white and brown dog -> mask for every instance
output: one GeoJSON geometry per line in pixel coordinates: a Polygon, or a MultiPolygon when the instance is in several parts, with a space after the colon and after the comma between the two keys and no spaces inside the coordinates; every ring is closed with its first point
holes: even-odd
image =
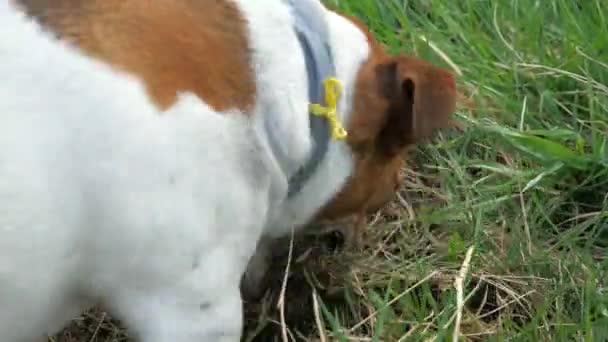
{"type": "Polygon", "coordinates": [[[193,341],[239,341],[242,323],[239,281],[261,237],[280,237],[318,217],[341,217],[384,202],[393,192],[404,149],[445,126],[455,106],[455,83],[451,74],[416,58],[388,55],[359,22],[328,9],[316,0],[1,0],[0,13],[0,342],[29,342],[54,332],[89,305],[100,302],[144,342],[193,341]]]}

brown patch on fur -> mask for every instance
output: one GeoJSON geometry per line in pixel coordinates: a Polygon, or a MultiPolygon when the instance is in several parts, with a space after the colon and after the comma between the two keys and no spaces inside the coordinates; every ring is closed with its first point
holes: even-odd
{"type": "Polygon", "coordinates": [[[455,80],[453,74],[444,69],[417,58],[405,56],[389,56],[385,51],[373,38],[361,22],[351,18],[354,24],[365,32],[372,47],[372,52],[368,60],[359,72],[355,87],[353,110],[348,129],[349,134],[347,142],[355,153],[355,171],[345,186],[320,214],[317,219],[322,221],[339,219],[354,215],[354,241],[358,241],[358,232],[364,225],[364,218],[367,213],[377,210],[392,200],[402,181],[400,174],[408,148],[426,139],[433,137],[436,131],[450,126],[450,114],[455,111],[457,94],[455,80]]]}
{"type": "Polygon", "coordinates": [[[256,90],[247,37],[246,25],[237,8],[231,2],[224,0],[185,0],[163,1],[137,0],[14,0],[31,16],[35,18],[44,26],[61,38],[69,41],[91,55],[141,78],[154,102],[162,108],[167,108],[176,101],[177,93],[183,91],[193,92],[216,110],[221,111],[235,108],[246,111],[254,104],[256,90]]]}

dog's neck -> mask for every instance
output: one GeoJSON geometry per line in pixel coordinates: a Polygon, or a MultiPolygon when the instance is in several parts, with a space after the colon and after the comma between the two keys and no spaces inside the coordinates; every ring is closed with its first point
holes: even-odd
{"type": "MultiPolygon", "coordinates": [[[[327,134],[326,151],[319,160],[315,168],[301,185],[298,192],[287,198],[278,215],[268,225],[268,235],[276,235],[285,234],[285,229],[289,229],[293,226],[299,227],[309,222],[323,205],[332,199],[343,186],[353,171],[354,166],[352,153],[345,140],[331,140],[327,134]]],[[[323,14],[317,17],[322,19],[327,30],[326,39],[335,70],[335,76],[342,84],[342,95],[338,100],[337,115],[343,126],[347,126],[352,108],[356,77],[361,67],[368,59],[371,51],[366,35],[357,27],[345,18],[322,7],[323,14]]],[[[329,130],[321,129],[322,133],[329,134],[329,130]]],[[[314,159],[314,146],[311,155],[314,159]]],[[[311,137],[315,133],[311,130],[311,137]]],[[[317,4],[316,0],[311,2],[317,4]]]]}
{"type": "MultiPolygon", "coordinates": [[[[318,4],[310,1],[298,1],[288,0],[294,20],[294,27],[304,55],[308,78],[308,90],[310,103],[324,103],[324,90],[321,82],[330,77],[335,77],[335,67],[329,44],[329,32],[327,24],[319,14],[318,4]]],[[[309,180],[325,157],[330,141],[330,124],[325,118],[310,114],[310,128],[313,141],[312,151],[308,161],[289,179],[288,188],[288,199],[296,196],[309,180]]]]}

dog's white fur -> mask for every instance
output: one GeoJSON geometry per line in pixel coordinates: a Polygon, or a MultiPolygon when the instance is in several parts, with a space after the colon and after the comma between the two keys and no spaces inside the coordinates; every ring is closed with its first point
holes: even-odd
{"type": "MultiPolygon", "coordinates": [[[[53,333],[87,307],[100,301],[145,342],[190,341],[239,341],[242,325],[239,280],[260,236],[287,234],[292,226],[301,226],[336,193],[352,170],[351,155],[344,142],[332,143],[320,170],[294,199],[285,201],[287,179],[306,160],[312,145],[308,126],[306,68],[295,36],[291,32],[292,21],[282,0],[234,0],[247,18],[259,93],[254,113],[216,113],[194,95],[183,94],[174,106],[162,113],[153,105],[139,81],[56,40],[5,0],[0,3],[0,224],[0,341],[5,342],[28,342],[53,333]],[[268,139],[280,140],[283,151],[270,151],[268,139]]],[[[355,73],[370,51],[364,34],[343,18],[325,10],[319,2],[319,12],[328,21],[338,76],[345,84],[339,112],[346,124],[355,73]]]]}

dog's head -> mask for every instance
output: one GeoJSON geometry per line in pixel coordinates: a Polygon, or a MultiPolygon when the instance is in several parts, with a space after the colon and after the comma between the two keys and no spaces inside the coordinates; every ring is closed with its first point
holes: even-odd
{"type": "MultiPolygon", "coordinates": [[[[370,57],[358,74],[355,88],[353,108],[347,128],[348,132],[347,141],[355,156],[355,170],[346,184],[320,214],[319,219],[335,219],[362,212],[377,210],[392,199],[401,182],[400,172],[403,166],[406,151],[409,147],[433,137],[438,130],[449,127],[451,113],[455,111],[457,90],[453,73],[417,58],[406,56],[390,56],[373,39],[366,31],[373,51],[370,57]]],[[[355,20],[356,24],[364,30],[364,26],[355,20]]]]}

